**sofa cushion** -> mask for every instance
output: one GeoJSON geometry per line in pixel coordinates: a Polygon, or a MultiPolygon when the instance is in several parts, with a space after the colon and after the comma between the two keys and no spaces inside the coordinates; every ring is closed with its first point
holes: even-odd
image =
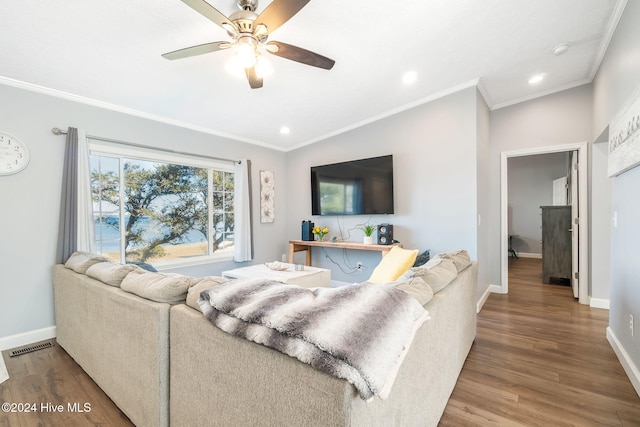
{"type": "Polygon", "coordinates": [[[433,258],[438,259],[450,259],[455,265],[458,273],[465,269],[471,265],[471,261],[467,251],[465,250],[461,250],[459,251],[440,253],[433,258]]]}
{"type": "Polygon", "coordinates": [[[415,267],[410,270],[414,277],[420,277],[430,286],[434,293],[436,293],[443,289],[457,277],[457,270],[455,265],[451,259],[438,258],[440,259],[431,259],[428,263],[421,267],[415,267]]]}
{"type": "Polygon", "coordinates": [[[174,304],[186,301],[187,291],[192,283],[192,278],[178,274],[172,273],[166,273],[150,272],[140,269],[136,269],[129,273],[124,279],[121,284],[121,289],[125,291],[130,292],[144,298],[159,302],[169,303],[174,304]]]}
{"type": "Polygon", "coordinates": [[[134,265],[126,264],[126,265],[110,262],[100,262],[89,267],[86,271],[86,275],[109,285],[119,287],[122,281],[130,272],[139,269],[134,265]]]}
{"type": "Polygon", "coordinates": [[[378,265],[374,270],[368,281],[375,284],[383,284],[393,282],[410,268],[414,263],[418,253],[417,249],[413,250],[409,250],[394,246],[382,259],[378,265]]]}
{"type": "Polygon", "coordinates": [[[99,255],[87,253],[87,252],[76,251],[68,258],[64,265],[68,268],[73,270],[77,273],[81,274],[85,274],[88,268],[95,264],[105,262],[112,262],[109,259],[99,255]]]}
{"type": "Polygon", "coordinates": [[[415,298],[421,305],[425,305],[427,303],[433,298],[434,292],[429,284],[424,281],[422,277],[416,276],[415,277],[411,277],[404,281],[398,283],[395,287],[407,293],[415,298]]]}
{"type": "Polygon", "coordinates": [[[210,276],[201,279],[191,286],[187,291],[186,304],[191,307],[199,311],[200,309],[198,302],[201,292],[219,284],[230,280],[222,277],[210,276]]]}

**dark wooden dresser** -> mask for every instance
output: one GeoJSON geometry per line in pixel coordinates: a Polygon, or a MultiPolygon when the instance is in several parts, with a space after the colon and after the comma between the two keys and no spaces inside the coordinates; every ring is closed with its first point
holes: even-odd
{"type": "Polygon", "coordinates": [[[550,278],[571,279],[572,261],[571,210],[571,206],[541,206],[542,224],[542,269],[543,283],[550,283],[550,278]]]}

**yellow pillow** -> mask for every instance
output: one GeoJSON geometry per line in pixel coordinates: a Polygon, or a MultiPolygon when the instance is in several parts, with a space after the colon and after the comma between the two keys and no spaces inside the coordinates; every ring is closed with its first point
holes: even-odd
{"type": "Polygon", "coordinates": [[[383,284],[392,282],[399,278],[403,274],[414,264],[418,253],[418,249],[412,250],[403,249],[398,246],[394,246],[382,259],[378,265],[374,270],[368,281],[375,284],[383,284]]]}

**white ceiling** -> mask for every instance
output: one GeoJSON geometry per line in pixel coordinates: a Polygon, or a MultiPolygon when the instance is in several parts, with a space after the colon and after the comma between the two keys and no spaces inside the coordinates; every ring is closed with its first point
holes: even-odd
{"type": "MultiPolygon", "coordinates": [[[[591,82],[627,0],[417,0],[391,1],[369,0],[314,0],[272,34],[269,39],[296,45],[334,59],[337,63],[330,72],[268,55],[275,74],[265,79],[263,88],[251,90],[246,80],[231,76],[224,68],[232,53],[227,50],[171,62],[159,56],[163,53],[202,43],[229,40],[225,31],[178,0],[20,0],[0,2],[0,83],[27,87],[220,135],[284,150],[308,144],[477,83],[491,109],[591,82]],[[417,81],[409,86],[402,84],[402,75],[409,70],[417,71],[417,81]],[[534,87],[526,82],[535,73],[546,73],[545,79],[534,87]],[[569,52],[555,57],[552,47],[569,42],[569,52]],[[292,129],[288,136],[280,133],[282,125],[292,129]]],[[[235,0],[207,0],[226,16],[236,10],[235,0]]],[[[258,13],[271,1],[261,0],[258,13]]]]}

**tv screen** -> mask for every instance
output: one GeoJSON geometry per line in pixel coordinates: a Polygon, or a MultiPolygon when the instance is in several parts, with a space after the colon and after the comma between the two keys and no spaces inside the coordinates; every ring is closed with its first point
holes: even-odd
{"type": "Polygon", "coordinates": [[[384,156],[344,162],[311,167],[311,181],[312,215],[355,215],[394,214],[393,179],[393,155],[384,156]]]}

